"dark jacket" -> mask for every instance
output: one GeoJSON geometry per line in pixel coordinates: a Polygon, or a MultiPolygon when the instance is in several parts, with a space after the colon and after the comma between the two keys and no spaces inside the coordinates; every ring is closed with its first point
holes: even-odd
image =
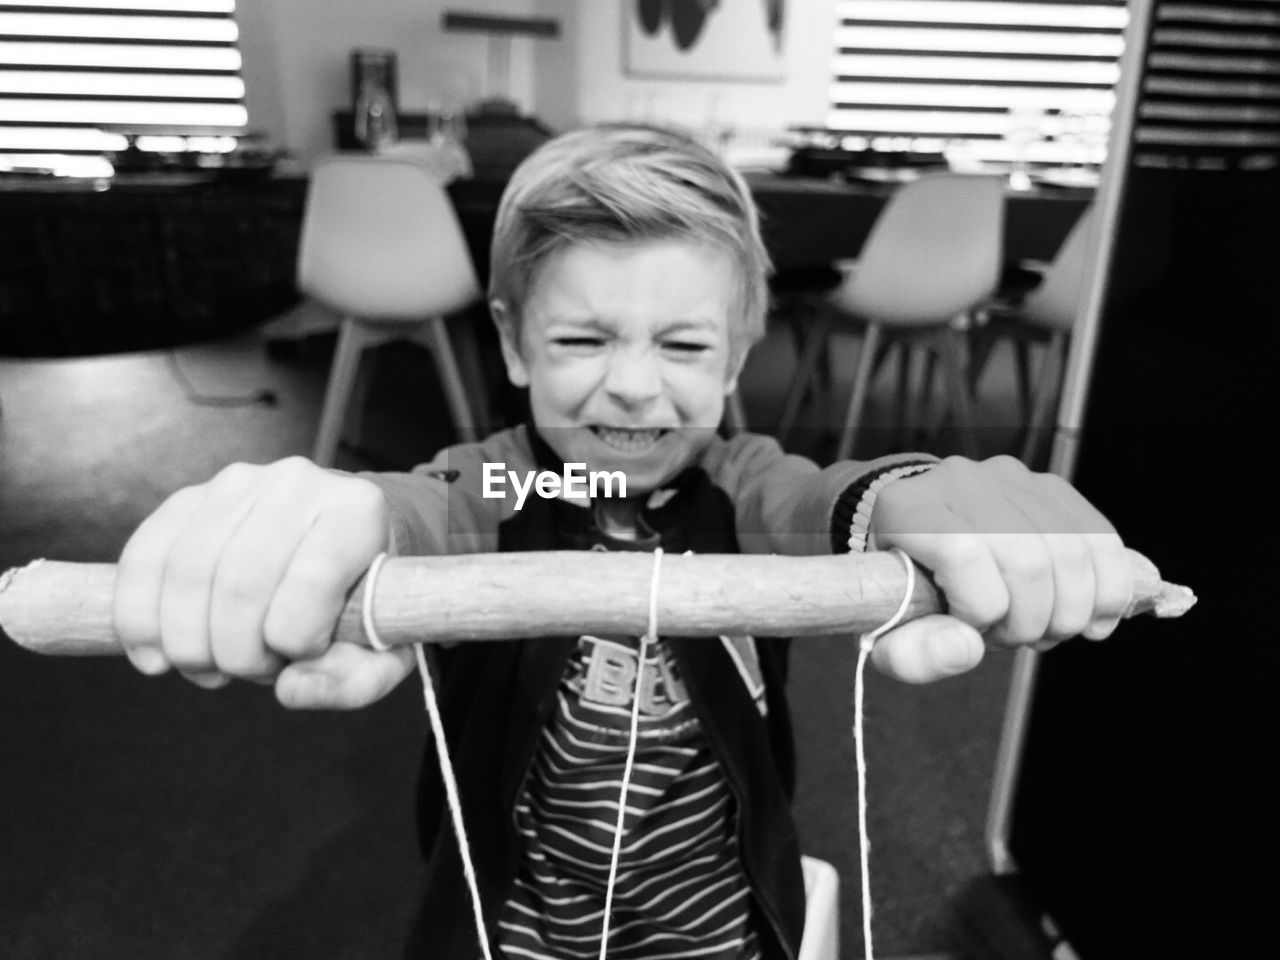
{"type": "MultiPolygon", "coordinates": [[[[560,637],[531,641],[470,643],[432,652],[441,712],[455,770],[485,918],[491,935],[522,859],[513,810],[578,637],[560,637]]],[[[767,716],[762,717],[722,643],[666,637],[709,742],[727,777],[737,805],[737,827],[764,955],[771,960],[796,957],[803,931],[805,906],[800,857],[790,806],[794,783],[794,752],[785,692],[787,640],[756,639],[767,694],[767,716]]],[[[650,549],[659,542],[668,552],[816,554],[844,548],[853,502],[871,477],[903,460],[837,464],[822,471],[806,459],[786,455],[771,438],[749,435],[712,442],[699,462],[671,482],[675,495],[641,515],[655,537],[632,548],[650,549]]],[[[530,495],[518,512],[514,496],[490,500],[482,497],[482,464],[500,462],[515,471],[563,468],[546,444],[524,427],[449,449],[410,474],[375,476],[391,504],[395,551],[401,555],[527,550],[599,549],[601,537],[588,506],[530,495]]],[[[427,744],[420,777],[419,827],[426,868],[420,906],[405,956],[435,960],[475,960],[479,954],[458,847],[450,823],[433,745],[427,744]]]]}

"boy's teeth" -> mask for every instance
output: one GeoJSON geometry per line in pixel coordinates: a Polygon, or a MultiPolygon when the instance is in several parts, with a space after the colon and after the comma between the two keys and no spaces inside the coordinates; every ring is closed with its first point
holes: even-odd
{"type": "Polygon", "coordinates": [[[624,429],[597,427],[595,431],[607,445],[624,450],[640,450],[648,447],[657,441],[662,431],[658,429],[624,429]]]}

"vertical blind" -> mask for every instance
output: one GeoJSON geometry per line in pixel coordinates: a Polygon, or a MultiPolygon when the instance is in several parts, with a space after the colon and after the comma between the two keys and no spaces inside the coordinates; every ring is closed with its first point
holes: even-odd
{"type": "Polygon", "coordinates": [[[1134,162],[1142,167],[1171,169],[1269,171],[1280,169],[1280,3],[1275,0],[1196,2],[1164,0],[1156,5],[1152,19],[1134,137],[1134,162]]]}
{"type": "Polygon", "coordinates": [[[111,172],[103,154],[124,149],[133,135],[140,149],[229,151],[247,123],[234,0],[0,0],[0,170],[41,170],[93,176],[111,172]]]}
{"type": "Polygon", "coordinates": [[[919,150],[963,150],[976,159],[1038,163],[1099,163],[1104,155],[1128,14],[1121,0],[836,0],[839,19],[827,125],[878,145],[887,141],[919,150]]]}

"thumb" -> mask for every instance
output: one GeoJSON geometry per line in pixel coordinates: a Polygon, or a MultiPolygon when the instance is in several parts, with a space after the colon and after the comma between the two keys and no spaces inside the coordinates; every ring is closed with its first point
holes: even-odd
{"type": "Polygon", "coordinates": [[[318,658],[292,663],[282,671],[276,681],[276,696],[281,704],[292,709],[358,709],[370,705],[386,695],[414,669],[412,649],[404,646],[387,652],[376,651],[348,642],[336,642],[318,658]]]}
{"type": "Polygon", "coordinates": [[[877,641],[871,655],[872,664],[882,672],[901,681],[911,683],[926,683],[965,672],[975,667],[982,659],[985,647],[982,637],[973,627],[955,618],[943,615],[933,615],[917,619],[886,634],[877,641]]]}

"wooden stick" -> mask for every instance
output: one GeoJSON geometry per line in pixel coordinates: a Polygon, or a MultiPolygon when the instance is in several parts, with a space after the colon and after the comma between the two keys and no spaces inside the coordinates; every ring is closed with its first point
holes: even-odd
{"type": "MultiPolygon", "coordinates": [[[[495,553],[389,559],[382,565],[373,596],[374,623],[382,640],[389,645],[591,634],[642,634],[647,628],[653,557],[646,552],[575,552],[495,553]]],[[[798,637],[860,634],[876,628],[894,615],[906,586],[905,572],[898,556],[884,552],[816,557],[765,555],[663,555],[658,602],[659,631],[667,636],[770,635],[798,637]]],[[[111,625],[116,566],[38,561],[0,576],[0,628],[23,647],[45,654],[113,654],[122,651],[111,625]]],[[[1150,611],[1159,616],[1179,616],[1196,601],[1189,589],[1164,583],[1150,561],[1130,550],[1135,589],[1128,615],[1150,611]]],[[[336,629],[335,638],[365,644],[361,613],[364,580],[354,588],[336,629]]],[[[919,575],[906,619],[944,610],[944,599],[926,575],[919,575]]]]}

